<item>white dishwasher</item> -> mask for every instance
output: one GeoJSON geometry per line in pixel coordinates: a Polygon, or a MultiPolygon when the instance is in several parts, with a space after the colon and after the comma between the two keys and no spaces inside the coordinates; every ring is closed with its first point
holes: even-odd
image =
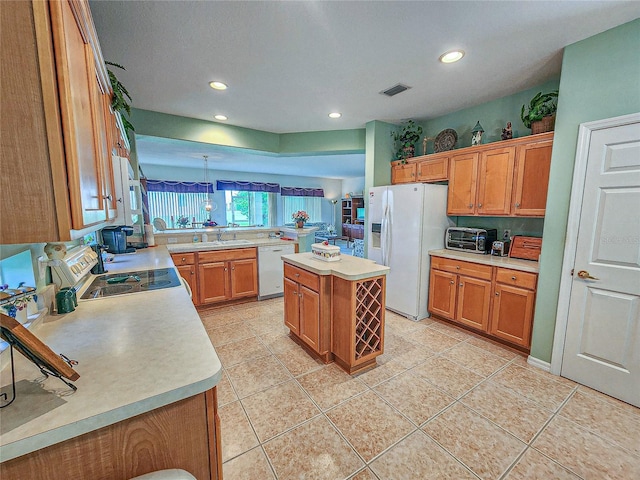
{"type": "Polygon", "coordinates": [[[282,255],[295,253],[295,246],[292,244],[286,244],[283,240],[281,245],[267,245],[258,247],[258,266],[259,288],[259,300],[263,299],[283,295],[283,262],[281,258],[282,255]]]}

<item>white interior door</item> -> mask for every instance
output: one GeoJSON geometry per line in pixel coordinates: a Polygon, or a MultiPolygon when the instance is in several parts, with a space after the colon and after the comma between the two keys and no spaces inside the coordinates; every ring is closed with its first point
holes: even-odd
{"type": "MultiPolygon", "coordinates": [[[[579,214],[569,222],[578,220],[576,240],[572,242],[573,252],[565,251],[565,257],[573,258],[573,275],[562,280],[566,291],[570,291],[561,375],[640,407],[640,122],[629,123],[628,118],[624,124],[580,132],[583,143],[579,146],[578,157],[586,155],[586,164],[581,173],[577,160],[575,176],[584,175],[582,198],[572,197],[572,213],[579,214]]],[[[581,186],[577,176],[574,180],[574,188],[581,186]]]]}

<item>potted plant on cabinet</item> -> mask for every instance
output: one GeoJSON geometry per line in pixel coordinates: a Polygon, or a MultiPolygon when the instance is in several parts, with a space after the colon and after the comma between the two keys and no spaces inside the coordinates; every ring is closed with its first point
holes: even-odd
{"type": "Polygon", "coordinates": [[[415,152],[415,145],[419,140],[423,130],[421,126],[416,124],[413,120],[410,120],[401,127],[399,131],[390,132],[393,139],[396,152],[394,156],[394,160],[402,160],[404,164],[407,158],[413,157],[415,152]]]}
{"type": "MultiPolygon", "coordinates": [[[[124,86],[108,66],[107,70],[113,91],[112,106],[113,109],[121,114],[122,122],[125,128],[125,132],[128,136],[129,131],[135,131],[135,129],[126,116],[131,116],[131,106],[129,102],[132,100],[130,94],[124,86]]],[[[123,66],[109,61],[105,61],[106,65],[118,68],[123,70],[127,70],[123,66]]]]}
{"type": "Polygon", "coordinates": [[[539,92],[531,99],[528,110],[525,114],[526,105],[522,105],[521,114],[521,118],[524,126],[531,129],[533,134],[537,134],[552,131],[555,123],[555,113],[557,109],[557,104],[558,90],[547,93],[539,92]]]}

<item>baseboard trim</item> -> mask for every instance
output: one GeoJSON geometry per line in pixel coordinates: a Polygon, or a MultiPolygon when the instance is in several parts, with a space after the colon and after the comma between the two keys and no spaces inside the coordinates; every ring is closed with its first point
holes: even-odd
{"type": "Polygon", "coordinates": [[[549,373],[551,369],[551,364],[548,362],[546,362],[531,356],[528,356],[527,361],[527,363],[537,368],[539,368],[544,371],[549,373]]]}

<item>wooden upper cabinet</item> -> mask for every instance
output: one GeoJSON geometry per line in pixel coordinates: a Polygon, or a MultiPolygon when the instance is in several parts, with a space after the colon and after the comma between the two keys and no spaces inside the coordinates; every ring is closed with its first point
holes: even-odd
{"type": "Polygon", "coordinates": [[[86,42],[69,2],[62,1],[50,3],[58,86],[60,97],[60,109],[63,128],[71,202],[73,228],[78,230],[107,220],[104,199],[104,192],[102,180],[106,141],[102,119],[102,107],[97,81],[94,55],[91,45],[86,42]]]}
{"type": "Polygon", "coordinates": [[[401,163],[401,161],[392,162],[391,177],[391,184],[411,183],[416,181],[416,163],[401,163]]]}
{"type": "Polygon", "coordinates": [[[512,191],[514,166],[515,162],[515,147],[507,147],[509,148],[495,149],[482,152],[480,155],[478,171],[478,187],[476,213],[479,215],[509,215],[512,191]]]}
{"type": "Polygon", "coordinates": [[[545,141],[526,144],[517,147],[516,156],[515,178],[512,213],[517,216],[536,216],[543,217],[545,214],[553,140],[549,139],[545,141]]]}
{"type": "Polygon", "coordinates": [[[473,215],[476,208],[477,179],[478,173],[478,153],[465,154],[452,156],[450,160],[449,173],[449,183],[447,209],[447,215],[473,215]]]}
{"type": "MultiPolygon", "coordinates": [[[[418,161],[416,179],[419,182],[427,182],[446,181],[448,178],[449,156],[439,156],[438,158],[418,161]]],[[[423,159],[427,157],[419,157],[423,159]]]]}
{"type": "Polygon", "coordinates": [[[102,111],[103,97],[110,95],[110,86],[87,1],[56,1],[12,2],[3,7],[1,18],[2,50],[2,69],[0,83],[2,91],[2,126],[3,138],[0,154],[12,168],[3,168],[0,193],[3,215],[0,230],[0,244],[29,243],[72,240],[102,227],[113,213],[114,205],[106,205],[105,200],[113,183],[105,131],[108,127],[102,111]],[[24,211],[37,212],[38,221],[26,222],[20,218],[24,211]],[[33,186],[37,176],[37,189],[33,186]]]}

